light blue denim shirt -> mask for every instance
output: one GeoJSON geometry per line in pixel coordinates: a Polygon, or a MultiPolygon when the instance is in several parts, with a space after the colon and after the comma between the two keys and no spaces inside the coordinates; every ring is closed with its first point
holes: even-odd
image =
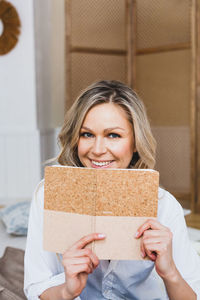
{"type": "Polygon", "coordinates": [[[110,263],[107,261],[101,261],[99,267],[95,270],[93,274],[89,275],[88,279],[87,286],[82,292],[80,296],[80,300],[86,300],[90,299],[95,300],[109,299],[116,300],[128,299],[135,300],[133,299],[150,300],[161,300],[168,299],[164,286],[160,286],[159,280],[157,280],[156,274],[152,271],[154,267],[154,263],[150,261],[111,261],[110,263]]]}
{"type": "MultiPolygon", "coordinates": [[[[168,299],[164,284],[161,278],[156,273],[153,262],[149,260],[133,261],[111,261],[110,263],[102,260],[94,272],[88,276],[88,280],[86,286],[78,298],[82,300],[120,300],[124,299],[129,300],[164,300],[168,299]]],[[[26,251],[25,254],[25,263],[24,290],[26,295],[29,300],[37,300],[44,290],[62,284],[66,281],[63,265],[58,259],[55,253],[49,252],[43,250],[43,212],[44,186],[42,181],[36,189],[32,203],[30,212],[26,251]]],[[[177,268],[182,276],[191,287],[197,293],[197,299],[200,300],[200,259],[190,243],[181,206],[172,195],[162,189],[159,189],[158,214],[158,221],[165,226],[169,228],[173,234],[173,258],[177,268]]]]}

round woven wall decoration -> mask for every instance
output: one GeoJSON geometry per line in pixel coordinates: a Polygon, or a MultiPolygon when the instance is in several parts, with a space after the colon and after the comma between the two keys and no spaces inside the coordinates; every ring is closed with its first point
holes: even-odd
{"type": "Polygon", "coordinates": [[[21,24],[20,21],[19,16],[14,6],[10,3],[4,0],[0,0],[0,19],[2,22],[3,26],[3,30],[1,35],[0,36],[0,55],[2,55],[6,54],[14,48],[18,41],[18,37],[20,33],[20,28],[21,24]]]}

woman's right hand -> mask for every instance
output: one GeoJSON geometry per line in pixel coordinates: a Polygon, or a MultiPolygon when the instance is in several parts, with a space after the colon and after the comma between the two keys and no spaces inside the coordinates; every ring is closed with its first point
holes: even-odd
{"type": "Polygon", "coordinates": [[[71,247],[63,253],[63,264],[65,272],[66,281],[64,294],[66,294],[66,299],[73,299],[80,295],[82,291],[86,285],[88,277],[88,274],[92,273],[94,269],[98,266],[99,262],[98,258],[89,248],[85,248],[85,246],[92,242],[96,240],[101,240],[105,238],[105,234],[93,233],[82,238],[71,247]]]}

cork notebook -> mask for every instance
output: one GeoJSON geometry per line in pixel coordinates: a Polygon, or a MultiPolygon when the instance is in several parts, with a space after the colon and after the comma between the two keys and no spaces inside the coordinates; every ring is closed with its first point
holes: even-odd
{"type": "Polygon", "coordinates": [[[44,207],[44,249],[53,252],[62,253],[82,237],[93,232],[105,233],[107,239],[93,242],[89,245],[100,259],[142,259],[140,253],[140,240],[133,239],[137,228],[149,218],[156,218],[157,214],[157,208],[159,177],[159,173],[153,170],[125,169],[94,169],[71,167],[54,166],[45,168],[44,207]]]}

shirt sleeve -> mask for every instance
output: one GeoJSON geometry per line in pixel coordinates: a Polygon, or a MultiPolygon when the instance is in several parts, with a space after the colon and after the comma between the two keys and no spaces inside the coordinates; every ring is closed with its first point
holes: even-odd
{"type": "MultiPolygon", "coordinates": [[[[27,299],[34,300],[39,299],[39,296],[48,288],[62,284],[65,282],[65,276],[63,267],[57,257],[55,253],[49,252],[43,250],[43,218],[44,196],[44,180],[39,183],[39,184],[35,190],[31,205],[27,238],[27,242],[26,246],[24,262],[24,291],[27,299]]],[[[78,297],[77,300],[81,298],[78,297]]]]}
{"type": "Polygon", "coordinates": [[[197,299],[200,300],[200,258],[197,253],[193,247],[189,237],[185,220],[182,207],[178,202],[172,195],[165,191],[166,194],[161,201],[162,203],[158,210],[159,216],[160,214],[160,219],[161,223],[169,228],[173,234],[173,258],[177,268],[184,279],[191,287],[197,295],[197,299]],[[161,205],[163,207],[161,210],[161,205]]]}

